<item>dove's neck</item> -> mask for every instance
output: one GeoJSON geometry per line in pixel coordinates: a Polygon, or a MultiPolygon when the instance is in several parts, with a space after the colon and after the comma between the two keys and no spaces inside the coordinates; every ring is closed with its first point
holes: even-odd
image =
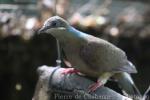
{"type": "Polygon", "coordinates": [[[86,37],[87,34],[80,31],[72,27],[69,27],[68,32],[72,35],[74,36],[72,37],[78,38],[82,38],[86,37]]]}
{"type": "Polygon", "coordinates": [[[82,32],[81,32],[74,28],[70,26],[67,30],[65,30],[61,36],[60,36],[58,40],[59,40],[61,44],[65,47],[69,47],[69,45],[74,46],[74,47],[78,45],[79,46],[83,44],[85,41],[86,43],[85,37],[86,39],[86,34],[82,32]]]}

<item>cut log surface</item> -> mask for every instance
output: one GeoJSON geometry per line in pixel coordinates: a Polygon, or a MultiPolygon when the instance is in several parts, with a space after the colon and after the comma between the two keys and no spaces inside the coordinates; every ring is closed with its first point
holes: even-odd
{"type": "Polygon", "coordinates": [[[38,68],[39,79],[37,83],[34,95],[32,99],[33,100],[133,100],[120,94],[111,89],[104,86],[102,86],[95,91],[96,92],[89,93],[88,90],[89,85],[95,83],[84,76],[79,75],[75,74],[62,74],[65,68],[53,67],[49,67],[44,65],[38,68]]]}

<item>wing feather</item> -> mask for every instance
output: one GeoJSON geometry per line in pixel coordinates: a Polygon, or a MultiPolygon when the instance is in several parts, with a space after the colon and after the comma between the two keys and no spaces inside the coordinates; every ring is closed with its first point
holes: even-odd
{"type": "Polygon", "coordinates": [[[133,72],[134,74],[135,70],[136,69],[129,68],[132,66],[127,66],[127,62],[128,62],[126,55],[123,51],[112,44],[104,40],[98,38],[92,37],[91,37],[87,44],[83,45],[80,50],[80,56],[83,60],[88,66],[89,67],[94,70],[96,71],[105,72],[105,71],[107,72],[112,71],[116,72],[120,71],[132,73],[133,72]]]}

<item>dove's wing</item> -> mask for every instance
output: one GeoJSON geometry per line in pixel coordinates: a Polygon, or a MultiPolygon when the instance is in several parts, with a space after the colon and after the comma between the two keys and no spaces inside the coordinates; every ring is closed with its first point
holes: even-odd
{"type": "Polygon", "coordinates": [[[135,67],[130,63],[129,62],[127,59],[126,54],[120,49],[116,47],[112,44],[104,40],[98,38],[92,37],[88,37],[88,41],[87,44],[83,45],[80,50],[80,56],[85,63],[92,69],[96,71],[105,72],[122,72],[135,73],[136,71],[135,67]]]}

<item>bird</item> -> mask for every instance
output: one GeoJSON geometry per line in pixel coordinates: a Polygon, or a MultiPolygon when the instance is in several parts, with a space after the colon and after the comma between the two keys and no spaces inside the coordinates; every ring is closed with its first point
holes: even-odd
{"type": "Polygon", "coordinates": [[[132,73],[137,73],[137,71],[134,65],[128,60],[125,52],[111,43],[105,40],[86,33],[80,31],[71,26],[66,20],[58,16],[55,16],[48,18],[44,23],[42,27],[39,31],[39,33],[45,33],[50,34],[58,40],[64,52],[66,57],[69,62],[69,66],[73,67],[74,69],[69,70],[68,72],[78,72],[78,71],[88,76],[92,77],[97,78],[97,82],[89,86],[89,88],[90,92],[94,92],[99,87],[105,84],[111,77],[115,77],[117,81],[117,79],[121,81],[120,84],[125,90],[125,91],[130,93],[131,94],[138,94],[140,95],[139,91],[136,87],[130,75],[132,73]]]}

